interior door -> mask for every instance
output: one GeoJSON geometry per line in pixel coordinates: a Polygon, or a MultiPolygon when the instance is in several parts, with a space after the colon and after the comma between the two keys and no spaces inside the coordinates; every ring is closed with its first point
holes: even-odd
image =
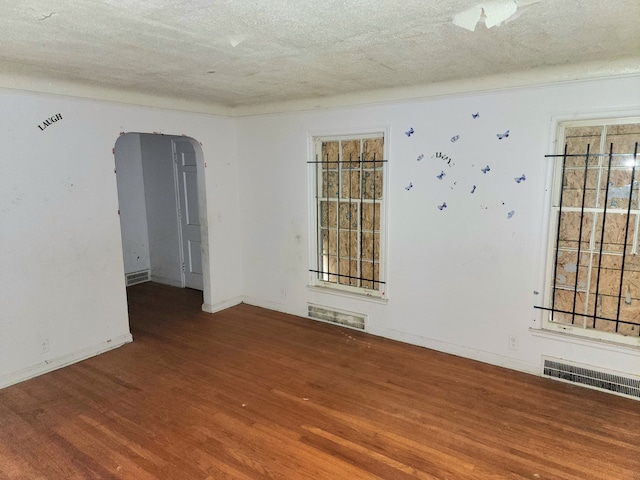
{"type": "Polygon", "coordinates": [[[202,269],[201,236],[198,202],[197,173],[196,157],[193,145],[187,139],[172,139],[172,147],[174,156],[178,195],[178,213],[181,233],[182,263],[184,286],[199,290],[203,289],[202,269]]]}

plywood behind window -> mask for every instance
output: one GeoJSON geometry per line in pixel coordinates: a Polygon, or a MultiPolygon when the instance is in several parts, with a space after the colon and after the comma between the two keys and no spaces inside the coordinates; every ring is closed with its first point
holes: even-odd
{"type": "Polygon", "coordinates": [[[342,141],[342,160],[343,162],[342,167],[346,169],[360,169],[361,147],[361,140],[357,139],[352,140],[342,141]]]}
{"type": "Polygon", "coordinates": [[[339,149],[339,141],[332,141],[330,142],[323,142],[321,150],[322,155],[318,160],[322,162],[322,168],[327,169],[338,169],[339,149]]]}

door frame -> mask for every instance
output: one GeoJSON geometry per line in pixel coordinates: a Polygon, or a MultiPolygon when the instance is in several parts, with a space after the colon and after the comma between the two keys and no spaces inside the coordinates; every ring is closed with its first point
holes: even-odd
{"type": "MultiPolygon", "coordinates": [[[[178,230],[178,243],[179,259],[181,267],[180,272],[181,289],[186,287],[185,269],[184,246],[184,242],[181,215],[181,207],[178,169],[177,166],[177,156],[173,137],[171,140],[171,150],[173,163],[174,187],[176,203],[176,215],[178,230]]],[[[198,203],[199,201],[199,187],[198,189],[198,203]]]]}
{"type": "Polygon", "coordinates": [[[178,169],[178,157],[176,151],[176,141],[186,141],[192,144],[196,157],[196,184],[198,204],[198,219],[200,228],[201,248],[201,266],[203,281],[203,292],[204,290],[204,246],[202,241],[203,229],[203,219],[201,214],[202,200],[200,194],[201,187],[200,182],[200,173],[198,167],[198,155],[192,139],[188,137],[171,135],[170,137],[173,161],[174,184],[176,203],[176,213],[178,228],[179,252],[179,259],[182,267],[180,272],[181,282],[181,289],[186,287],[186,259],[184,253],[184,235],[182,221],[182,216],[186,215],[185,208],[181,201],[180,182],[181,181],[178,169]]]}

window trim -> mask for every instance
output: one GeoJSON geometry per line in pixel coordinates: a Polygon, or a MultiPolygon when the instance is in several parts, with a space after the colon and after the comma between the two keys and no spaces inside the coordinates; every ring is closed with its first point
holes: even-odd
{"type": "MultiPolygon", "coordinates": [[[[553,285],[554,265],[556,260],[555,251],[560,207],[553,206],[559,203],[560,191],[562,186],[557,184],[561,181],[562,162],[560,157],[555,157],[549,169],[548,183],[551,187],[544,206],[548,216],[548,220],[544,233],[546,237],[546,259],[543,278],[544,306],[550,308],[553,291],[553,285]]],[[[538,331],[563,334],[598,342],[634,348],[640,348],[640,336],[632,336],[619,333],[585,328],[579,325],[574,325],[551,322],[553,312],[543,310],[541,314],[541,321],[538,331]]],[[[640,124],[640,117],[639,112],[635,111],[624,117],[606,116],[583,117],[579,119],[565,118],[554,118],[552,139],[555,145],[555,155],[563,155],[566,141],[565,132],[567,128],[591,126],[605,126],[632,124],[640,124]]],[[[636,167],[636,174],[640,173],[640,168],[636,167]]],[[[601,146],[605,141],[601,139],[601,146]]]]}
{"type": "MultiPolygon", "coordinates": [[[[376,138],[382,136],[384,140],[383,152],[385,163],[381,162],[384,174],[382,189],[380,229],[379,272],[379,281],[385,282],[380,290],[376,290],[324,281],[318,278],[319,274],[309,271],[308,287],[314,290],[335,294],[351,296],[367,299],[387,301],[389,292],[388,273],[388,236],[389,214],[389,168],[388,163],[390,149],[389,144],[389,126],[376,126],[367,128],[307,132],[307,138],[308,148],[307,161],[316,162],[316,141],[331,141],[353,139],[376,138]]],[[[318,219],[316,193],[318,178],[317,163],[308,163],[308,179],[309,247],[309,265],[310,270],[318,270],[318,236],[317,225],[318,219]]]]}

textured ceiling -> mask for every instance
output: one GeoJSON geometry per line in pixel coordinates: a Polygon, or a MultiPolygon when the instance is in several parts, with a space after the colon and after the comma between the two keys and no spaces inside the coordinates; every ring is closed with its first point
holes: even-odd
{"type": "MultiPolygon", "coordinates": [[[[138,93],[226,107],[238,107],[349,94],[366,91],[479,78],[529,70],[585,64],[600,65],[605,72],[608,65],[624,59],[625,73],[640,73],[640,0],[516,0],[520,10],[508,22],[489,28],[489,16],[472,31],[453,24],[454,16],[484,2],[480,0],[109,0],[3,0],[0,36],[0,71],[5,77],[46,79],[134,94],[138,93]]],[[[505,0],[485,3],[485,7],[514,2],[505,0]]]]}

